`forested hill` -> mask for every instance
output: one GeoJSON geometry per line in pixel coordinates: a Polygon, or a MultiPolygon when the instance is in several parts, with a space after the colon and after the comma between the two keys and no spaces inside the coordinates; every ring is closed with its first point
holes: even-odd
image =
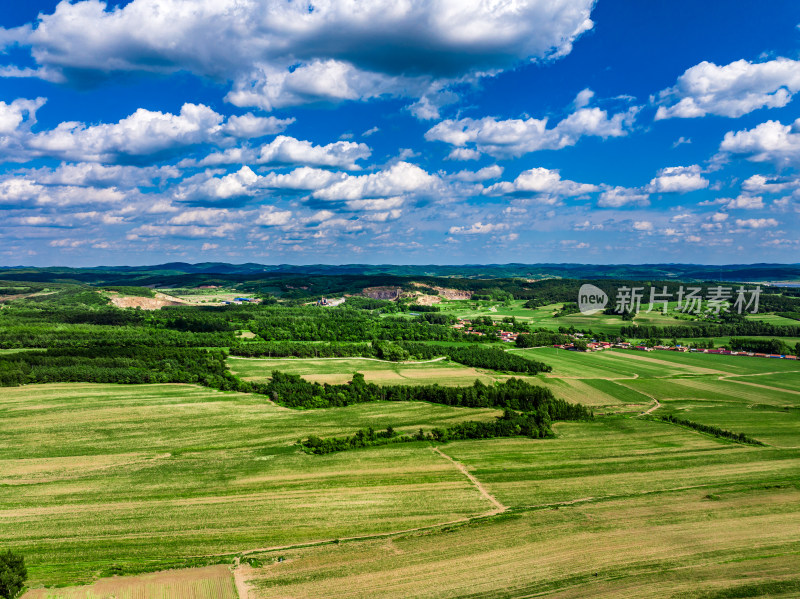
{"type": "Polygon", "coordinates": [[[673,264],[611,265],[542,263],[538,264],[514,263],[510,264],[426,265],[379,265],[359,264],[337,265],[280,265],[212,263],[193,264],[177,262],[157,265],[135,266],[101,266],[90,268],[51,267],[47,268],[23,267],[0,267],[0,279],[47,281],[65,280],[82,281],[125,281],[150,277],[201,275],[217,275],[241,280],[263,277],[273,278],[293,275],[314,276],[363,276],[436,277],[482,279],[522,278],[531,279],[553,278],[596,279],[723,281],[787,281],[800,279],[800,264],[700,265],[673,264]]]}

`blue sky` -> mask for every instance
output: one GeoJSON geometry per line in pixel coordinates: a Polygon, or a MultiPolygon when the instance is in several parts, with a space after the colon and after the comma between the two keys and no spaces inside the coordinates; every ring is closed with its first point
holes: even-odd
{"type": "Polygon", "coordinates": [[[800,261],[800,99],[800,6],[797,2],[564,0],[134,0],[118,3],[82,0],[7,3],[0,15],[0,264],[61,265],[144,264],[177,260],[282,263],[472,263],[539,262],[634,263],[649,262],[734,263],[800,261]]]}

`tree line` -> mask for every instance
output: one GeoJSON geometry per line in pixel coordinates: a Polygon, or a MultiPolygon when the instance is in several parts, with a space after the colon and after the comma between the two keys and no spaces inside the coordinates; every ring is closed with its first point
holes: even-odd
{"type": "Polygon", "coordinates": [[[138,384],[157,383],[194,383],[221,389],[236,389],[240,383],[228,370],[225,362],[226,356],[225,351],[161,346],[141,346],[125,347],[97,346],[85,348],[64,348],[22,352],[0,355],[0,386],[14,386],[37,383],[70,382],[138,384]]]}
{"type": "Polygon", "coordinates": [[[746,351],[756,353],[779,354],[787,354],[800,352],[800,343],[797,343],[794,348],[791,347],[783,341],[779,339],[759,339],[737,338],[731,338],[729,344],[731,349],[737,351],[746,351]]]}
{"type": "Polygon", "coordinates": [[[160,347],[164,346],[177,347],[227,347],[236,342],[233,332],[201,333],[139,327],[96,325],[56,325],[45,323],[4,326],[0,327],[0,348],[6,349],[29,348],[70,348],[115,347],[119,346],[130,347],[160,347]]]}
{"type": "Polygon", "coordinates": [[[430,359],[444,355],[453,361],[470,367],[491,369],[491,370],[533,374],[552,371],[552,366],[492,347],[486,347],[482,345],[460,346],[449,346],[433,344],[425,344],[405,342],[398,344],[410,354],[423,359],[430,359]]]}
{"type": "Polygon", "coordinates": [[[297,375],[274,371],[269,382],[242,382],[239,390],[260,393],[268,396],[281,405],[298,408],[319,408],[338,407],[374,401],[421,401],[453,406],[484,408],[491,407],[505,408],[521,411],[540,411],[548,414],[551,420],[564,419],[580,419],[590,417],[591,413],[583,405],[570,403],[554,397],[549,389],[514,378],[492,385],[486,385],[477,380],[471,386],[459,387],[444,387],[437,384],[414,386],[382,386],[365,382],[363,374],[355,373],[350,382],[341,385],[323,384],[308,381],[297,375]]]}
{"type": "Polygon", "coordinates": [[[540,331],[530,334],[518,335],[515,343],[517,347],[524,348],[547,346],[568,343],[573,340],[565,334],[551,331],[540,331]]]}
{"type": "Polygon", "coordinates": [[[300,442],[301,448],[308,453],[320,455],[360,448],[417,441],[427,441],[441,443],[457,440],[466,440],[521,436],[532,438],[545,438],[552,437],[551,421],[546,415],[536,412],[519,413],[512,410],[505,410],[503,415],[491,421],[468,421],[442,428],[438,426],[427,433],[421,428],[414,434],[400,435],[390,426],[385,430],[376,432],[373,428],[361,429],[352,435],[345,437],[335,437],[324,439],[317,436],[310,436],[300,442]]]}
{"type": "Polygon", "coordinates": [[[731,336],[757,336],[796,337],[800,336],[800,325],[783,326],[760,321],[743,320],[739,322],[714,324],[658,326],[653,325],[631,326],[621,327],[620,334],[625,337],[641,339],[648,338],[693,338],[731,336]]]}
{"type": "Polygon", "coordinates": [[[664,416],[656,416],[657,419],[662,421],[687,427],[705,433],[710,434],[716,437],[728,439],[740,443],[761,446],[765,444],[742,433],[735,433],[715,426],[698,423],[670,415],[664,416]]]}

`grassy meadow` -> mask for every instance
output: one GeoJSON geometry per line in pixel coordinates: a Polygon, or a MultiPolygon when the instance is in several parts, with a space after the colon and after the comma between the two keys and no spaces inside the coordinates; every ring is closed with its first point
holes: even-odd
{"type": "MultiPolygon", "coordinates": [[[[373,403],[321,410],[288,410],[258,396],[183,385],[48,384],[4,389],[0,398],[0,539],[26,556],[30,572],[28,599],[237,597],[229,572],[237,556],[244,561],[234,569],[240,599],[291,597],[665,597],[792,597],[800,594],[800,538],[796,535],[800,506],[800,363],[747,357],[615,350],[588,354],[541,348],[514,352],[551,365],[553,372],[525,379],[551,388],[556,396],[593,407],[597,416],[593,422],[556,423],[554,440],[516,438],[449,442],[436,453],[427,441],[315,456],[301,452],[295,443],[308,435],[337,436],[370,426],[408,432],[494,416],[500,412],[418,403],[373,403]],[[667,414],[749,435],[765,445],[744,445],[652,418],[667,414]],[[166,578],[143,573],[187,566],[198,567],[166,578]]],[[[246,380],[264,380],[274,368],[323,382],[343,382],[359,371],[376,383],[470,385],[477,377],[489,383],[509,375],[438,361],[410,365],[368,360],[231,359],[228,366],[246,380]]]]}
{"type": "Polygon", "coordinates": [[[231,569],[225,565],[203,567],[144,574],[134,576],[106,578],[89,585],[34,590],[25,595],[26,599],[141,599],[145,598],[208,599],[239,599],[231,569]]]}
{"type": "Polygon", "coordinates": [[[800,451],[744,447],[671,425],[617,416],[592,423],[560,423],[557,439],[539,443],[522,440],[461,441],[448,444],[443,450],[462,463],[508,510],[499,516],[432,534],[414,534],[373,540],[254,554],[261,564],[243,571],[251,598],[296,597],[512,597],[545,596],[570,597],[717,597],[756,596],[791,597],[800,592],[800,576],[795,569],[800,552],[800,541],[795,533],[800,491],[795,473],[800,465],[800,451]]]}
{"type": "Polygon", "coordinates": [[[417,534],[256,554],[260,565],[242,570],[251,598],[338,596],[343,597],[506,597],[537,596],[572,597],[794,597],[800,594],[800,540],[795,533],[800,506],[800,391],[800,363],[733,356],[663,352],[612,351],[588,354],[542,348],[518,352],[551,365],[554,372],[534,378],[562,398],[593,406],[601,416],[591,423],[557,423],[557,439],[539,442],[517,439],[451,442],[442,449],[463,465],[507,509],[503,514],[433,534],[417,534]],[[680,426],[637,416],[659,400],[654,416],[669,414],[753,436],[766,444],[760,447],[746,446],[680,426]]]}
{"type": "Polygon", "coordinates": [[[180,385],[124,386],[114,385],[58,384],[4,389],[0,405],[4,423],[0,456],[0,536],[5,544],[27,556],[32,586],[82,583],[117,570],[130,573],[182,565],[200,556],[210,559],[244,550],[422,527],[484,513],[490,507],[452,464],[417,444],[397,445],[380,452],[360,452],[315,456],[299,452],[294,443],[308,434],[327,436],[352,433],[357,428],[392,426],[404,432],[495,416],[496,411],[463,409],[419,403],[399,404],[380,403],[325,410],[297,411],[279,408],[260,397],[180,385]]]}
{"type": "Polygon", "coordinates": [[[791,489],[727,492],[710,500],[697,491],[680,491],[668,496],[650,495],[516,513],[436,535],[414,536],[281,552],[284,561],[246,570],[250,597],[442,598],[471,597],[643,597],[648,598],[796,597],[800,590],[800,578],[797,573],[798,542],[791,532],[800,491],[791,489]]]}
{"type": "Polygon", "coordinates": [[[263,381],[269,378],[273,370],[300,375],[313,382],[339,384],[349,381],[356,372],[364,374],[366,381],[378,384],[391,385],[421,385],[435,383],[448,386],[462,386],[472,384],[476,378],[486,382],[491,382],[493,377],[476,369],[445,360],[414,363],[401,363],[361,358],[305,359],[294,358],[280,359],[266,359],[239,358],[231,356],[227,359],[229,367],[233,373],[247,381],[263,381]]]}

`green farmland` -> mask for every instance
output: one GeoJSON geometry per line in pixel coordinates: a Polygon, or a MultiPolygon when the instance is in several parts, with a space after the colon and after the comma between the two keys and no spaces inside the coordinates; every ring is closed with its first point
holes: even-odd
{"type": "MultiPolygon", "coordinates": [[[[93,288],[66,283],[44,299],[10,301],[0,311],[0,550],[24,556],[28,575],[22,599],[168,599],[405,598],[640,597],[693,599],[800,596],[800,479],[800,362],[787,360],[662,351],[571,352],[548,345],[565,337],[541,333],[532,349],[494,341],[486,318],[476,323],[487,336],[466,336],[453,326],[456,317],[490,317],[495,325],[519,331],[585,329],[614,338],[631,322],[609,314],[554,316],[563,303],[528,309],[518,281],[503,283],[519,295],[509,301],[442,301],[437,310],[408,315],[409,305],[353,295],[339,308],[316,307],[315,296],[343,293],[341,278],[265,281],[247,290],[236,283],[180,287],[186,300],[272,289],[282,292],[255,306],[170,305],[158,310],[125,310],[103,303],[108,298],[93,288]]],[[[798,332],[770,315],[705,331],[774,333],[789,345],[798,332]]],[[[638,314],[633,324],[706,326],[683,315],[638,314]]],[[[792,299],[771,298],[775,306],[794,305],[792,299]]]]}
{"type": "MultiPolygon", "coordinates": [[[[416,403],[374,403],[327,410],[297,411],[278,407],[260,396],[217,392],[186,385],[137,386],[61,384],[5,390],[0,406],[5,421],[0,494],[0,535],[30,557],[31,586],[86,583],[114,572],[125,574],[246,559],[234,572],[249,597],[372,596],[463,596],[465,586],[476,585],[485,596],[538,593],[566,596],[659,596],[659,592],[683,584],[689,597],[717,588],[778,589],[790,597],[800,586],[795,568],[800,546],[789,524],[799,516],[800,422],[800,364],[715,355],[613,351],[590,354],[532,348],[517,353],[551,364],[553,372],[531,378],[567,400],[584,402],[600,412],[594,423],[558,423],[554,440],[458,441],[439,446],[452,463],[421,442],[316,457],[298,451],[295,442],[308,434],[334,437],[362,427],[393,427],[406,432],[497,415],[497,410],[477,410],[416,403]],[[650,416],[668,414],[745,433],[765,443],[762,447],[744,446],[637,414],[660,403],[650,416]],[[403,580],[432,581],[453,562],[459,571],[434,592],[427,582],[412,591],[403,580]],[[742,561],[742,538],[768,539],[742,561]],[[624,543],[646,529],[653,531],[642,546],[624,543]],[[502,537],[521,534],[519,545],[503,546],[502,537]],[[481,492],[454,464],[462,464],[482,487],[481,492]],[[503,508],[497,513],[487,495],[503,508]]],[[[406,365],[364,360],[228,360],[242,377],[267,377],[275,366],[315,379],[364,373],[391,385],[406,367],[445,384],[465,384],[461,377],[507,378],[501,374],[468,369],[455,380],[438,371],[459,366],[440,362],[406,365]]],[[[77,586],[73,591],[31,597],[90,597],[77,586]]]]}
{"type": "Polygon", "coordinates": [[[429,384],[433,382],[448,386],[471,385],[476,378],[489,383],[493,378],[475,369],[447,361],[440,360],[417,363],[401,363],[359,358],[309,359],[258,359],[230,357],[228,363],[232,371],[245,380],[261,381],[267,379],[274,370],[300,375],[313,382],[340,384],[349,380],[355,372],[363,372],[367,381],[379,384],[412,385],[429,384]]]}
{"type": "Polygon", "coordinates": [[[293,444],[307,434],[335,435],[370,426],[411,431],[424,427],[448,425],[466,419],[491,418],[497,411],[459,409],[420,403],[359,405],[335,410],[303,412],[278,408],[261,397],[176,385],[138,386],[64,384],[5,390],[0,405],[4,420],[3,447],[0,456],[0,538],[29,556],[32,586],[85,582],[108,571],[114,564],[129,573],[190,563],[197,555],[212,561],[248,549],[394,531],[454,521],[487,511],[485,503],[459,471],[428,449],[412,444],[365,452],[317,457],[298,452],[293,444]]]}

